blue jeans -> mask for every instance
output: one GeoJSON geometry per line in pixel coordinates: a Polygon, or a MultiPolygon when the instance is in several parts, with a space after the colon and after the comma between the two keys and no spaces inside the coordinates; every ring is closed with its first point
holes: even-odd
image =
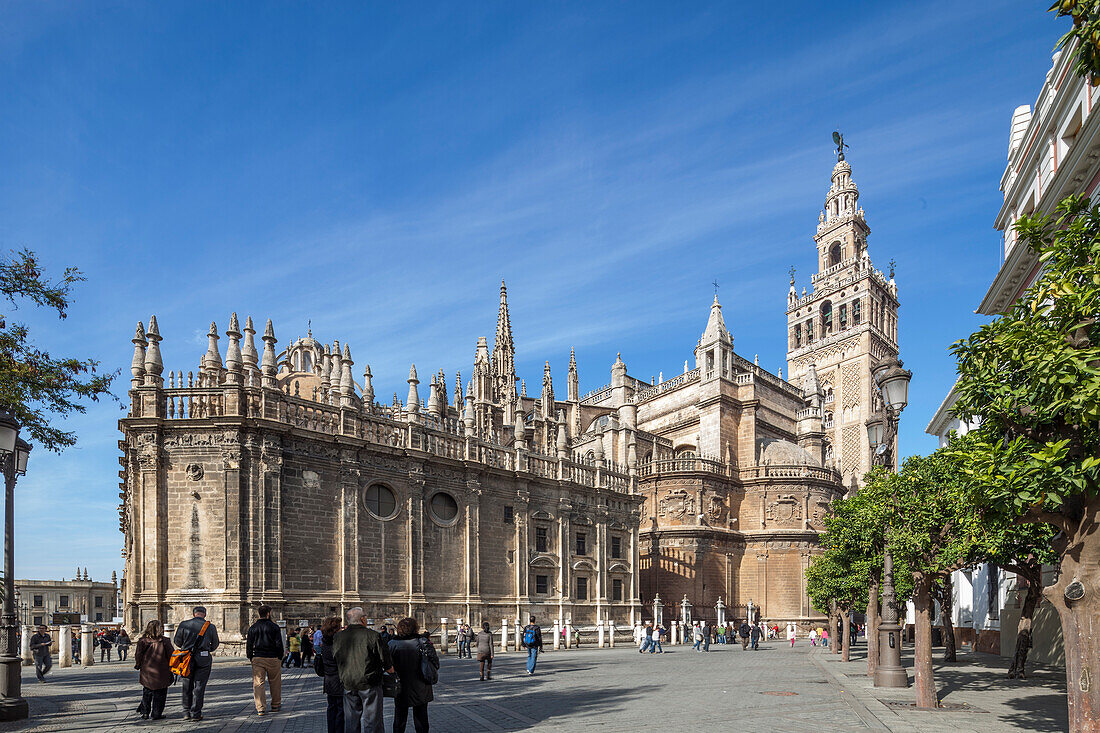
{"type": "Polygon", "coordinates": [[[650,653],[663,653],[663,650],[661,646],[661,642],[655,638],[650,649],[650,653]]]}
{"type": "Polygon", "coordinates": [[[539,648],[535,647],[530,647],[528,650],[528,655],[526,667],[529,674],[534,672],[536,665],[539,648]]]}
{"type": "Polygon", "coordinates": [[[471,657],[470,648],[472,643],[468,640],[459,640],[459,658],[467,657],[471,657]]]}
{"type": "Polygon", "coordinates": [[[650,649],[651,645],[652,645],[652,641],[651,637],[645,637],[645,638],[639,650],[640,653],[643,653],[650,649]]]}
{"type": "Polygon", "coordinates": [[[709,651],[710,641],[709,637],[704,637],[703,642],[703,651],[705,652],[709,651]]]}
{"type": "Polygon", "coordinates": [[[700,638],[694,642],[693,650],[699,650],[702,643],[702,639],[700,638]]]}

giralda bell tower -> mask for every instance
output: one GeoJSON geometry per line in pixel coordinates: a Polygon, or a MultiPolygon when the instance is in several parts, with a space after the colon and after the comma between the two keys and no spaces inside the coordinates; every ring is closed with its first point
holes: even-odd
{"type": "Polygon", "coordinates": [[[837,160],[814,237],[818,253],[818,271],[810,277],[810,293],[803,287],[801,295],[796,291],[793,267],[788,298],[788,380],[807,389],[816,389],[818,380],[823,394],[826,459],[842,472],[845,485],[854,490],[872,463],[865,422],[877,408],[879,399],[871,375],[871,365],[884,357],[897,357],[897,293],[892,264],[889,277],[874,268],[868,250],[869,229],[863,209],[858,206],[859,193],[845,157],[843,138],[836,134],[837,160]]]}

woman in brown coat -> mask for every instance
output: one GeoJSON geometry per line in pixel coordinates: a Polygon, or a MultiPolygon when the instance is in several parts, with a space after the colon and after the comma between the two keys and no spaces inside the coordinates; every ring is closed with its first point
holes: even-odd
{"type": "Polygon", "coordinates": [[[143,688],[142,701],[137,710],[143,719],[163,719],[168,688],[172,681],[172,674],[169,668],[169,662],[174,649],[170,640],[164,636],[163,624],[158,620],[151,620],[136,645],[134,657],[135,669],[139,670],[139,681],[143,688]]]}

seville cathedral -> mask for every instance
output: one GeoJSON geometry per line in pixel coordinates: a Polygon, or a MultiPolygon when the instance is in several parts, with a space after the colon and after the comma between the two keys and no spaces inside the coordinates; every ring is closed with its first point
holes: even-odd
{"type": "Polygon", "coordinates": [[[610,620],[620,627],[653,617],[658,593],[664,622],[681,617],[716,619],[719,599],[729,620],[751,612],[770,623],[807,623],[824,618],[809,602],[803,577],[830,502],[852,490],[871,462],[864,423],[877,405],[870,367],[874,360],[896,355],[896,285],[872,265],[866,248],[869,231],[848,164],[840,153],[817,228],[818,270],[800,296],[792,276],[787,302],[787,380],[737,355],[716,294],[689,366],[672,379],[641,381],[617,357],[606,386],[581,396],[576,358],[570,358],[563,400],[556,393],[548,361],[537,396],[519,388],[507,295],[503,282],[494,343],[478,338],[469,380],[431,373],[423,387],[415,365],[409,372],[406,400],[378,401],[368,365],[358,374],[348,344],[319,342],[309,333],[280,349],[270,320],[257,349],[253,320],[230,317],[223,359],[215,323],[196,372],[163,370],[156,317],[135,332],[129,414],[121,422],[121,528],[125,536],[124,608],[128,625],[140,629],[151,618],[181,621],[201,602],[228,641],[239,639],[261,601],[274,607],[278,618],[315,620],[360,605],[376,620],[411,615],[433,630],[442,619],[499,622],[533,613],[545,624],[557,619],[583,627],[610,620]]]}

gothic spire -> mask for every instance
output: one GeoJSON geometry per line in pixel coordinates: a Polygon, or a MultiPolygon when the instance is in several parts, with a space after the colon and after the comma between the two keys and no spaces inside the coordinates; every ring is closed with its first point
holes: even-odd
{"type": "Polygon", "coordinates": [[[512,334],[507,299],[507,294],[505,282],[502,278],[500,293],[500,304],[498,314],[498,321],[494,351],[504,346],[511,348],[513,347],[512,334]]]}
{"type": "Polygon", "coordinates": [[[255,331],[251,317],[247,316],[244,331],[244,342],[241,350],[244,363],[246,369],[253,372],[258,369],[258,353],[254,341],[254,337],[255,331]]]}
{"type": "Polygon", "coordinates": [[[142,322],[139,321],[136,327],[135,334],[132,340],[134,347],[134,351],[131,368],[132,376],[131,383],[133,387],[139,387],[143,382],[145,371],[145,356],[148,343],[142,322]]]}
{"type": "Polygon", "coordinates": [[[419,412],[419,398],[417,388],[419,382],[416,371],[415,364],[411,365],[409,376],[407,380],[409,385],[408,398],[406,406],[406,410],[410,415],[414,415],[419,412]]]}
{"type": "Polygon", "coordinates": [[[262,387],[275,389],[277,368],[276,361],[275,348],[276,340],[271,319],[267,319],[264,333],[262,339],[264,342],[264,351],[261,364],[262,380],[262,387]]]}

